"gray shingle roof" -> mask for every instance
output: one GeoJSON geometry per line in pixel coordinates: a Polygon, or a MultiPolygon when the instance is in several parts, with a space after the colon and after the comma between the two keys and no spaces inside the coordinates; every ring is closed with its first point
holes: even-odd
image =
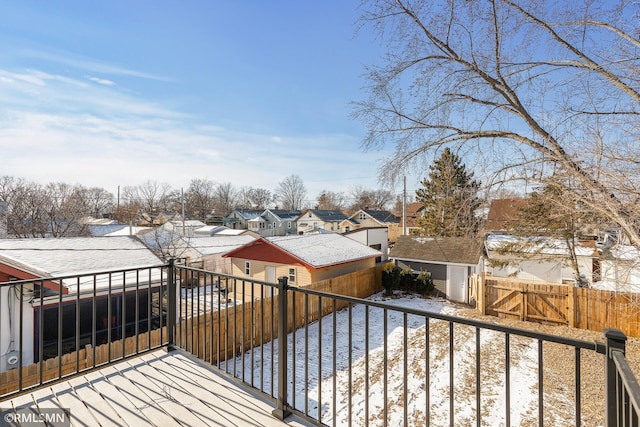
{"type": "Polygon", "coordinates": [[[309,210],[320,219],[325,222],[340,222],[348,217],[342,211],[338,210],[309,210]]]}
{"type": "Polygon", "coordinates": [[[455,263],[473,265],[478,263],[482,254],[483,246],[483,240],[479,238],[445,237],[426,237],[400,236],[397,242],[390,252],[390,258],[401,259],[408,259],[441,263],[455,263]]]}

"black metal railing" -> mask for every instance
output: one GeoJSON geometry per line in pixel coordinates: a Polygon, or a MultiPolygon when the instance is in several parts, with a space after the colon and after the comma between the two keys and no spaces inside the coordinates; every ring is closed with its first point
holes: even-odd
{"type": "Polygon", "coordinates": [[[165,295],[167,291],[167,265],[159,265],[144,268],[99,272],[83,275],[17,280],[0,284],[0,398],[5,399],[20,393],[58,381],[64,378],[101,367],[167,345],[169,336],[164,330],[167,324],[165,295]],[[146,341],[139,338],[146,333],[146,341]]]}
{"type": "Polygon", "coordinates": [[[589,342],[455,316],[414,307],[396,306],[393,300],[361,299],[288,285],[286,276],[276,284],[179,267],[175,277],[193,285],[180,292],[176,345],[215,365],[229,377],[263,393],[274,402],[274,416],[284,418],[293,413],[317,425],[387,425],[402,420],[404,425],[518,425],[522,424],[555,425],[637,425],[640,390],[624,356],[624,342],[617,331],[606,331],[606,343],[589,342]],[[612,382],[603,394],[594,398],[583,393],[593,385],[601,390],[604,381],[612,382]],[[600,374],[584,371],[583,364],[596,358],[602,370],[600,374]],[[564,382],[557,378],[564,373],[564,382]]]}
{"type": "Polygon", "coordinates": [[[167,264],[138,269],[103,272],[87,275],[14,281],[0,284],[0,372],[1,399],[162,347],[189,352],[218,369],[228,377],[261,393],[274,403],[274,416],[282,419],[293,413],[317,425],[386,425],[401,419],[404,425],[583,425],[638,425],[640,388],[625,356],[625,337],[620,331],[605,330],[605,343],[583,341],[454,316],[428,307],[430,301],[417,298],[400,307],[394,299],[374,298],[362,299],[289,285],[285,276],[272,283],[185,267],[172,261],[167,264]],[[585,392],[590,384],[603,391],[590,401],[585,392]],[[588,360],[596,360],[599,373],[584,370],[588,360]],[[21,368],[36,363],[35,370],[21,368]]]}

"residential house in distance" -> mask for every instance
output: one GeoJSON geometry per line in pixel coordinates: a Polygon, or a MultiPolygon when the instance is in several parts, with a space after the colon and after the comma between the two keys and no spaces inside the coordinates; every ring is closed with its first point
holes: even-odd
{"type": "Polygon", "coordinates": [[[483,269],[483,242],[482,238],[400,236],[390,252],[390,259],[401,268],[410,268],[416,273],[423,271],[429,271],[437,291],[453,301],[464,303],[469,303],[469,279],[471,275],[480,273],[483,269]]]}
{"type": "Polygon", "coordinates": [[[206,226],[204,222],[197,220],[177,220],[173,221],[169,221],[163,224],[162,227],[168,230],[173,230],[179,233],[184,236],[189,237],[194,236],[196,230],[206,226]]]}
{"type": "Polygon", "coordinates": [[[209,271],[218,273],[229,274],[233,273],[231,262],[230,258],[224,258],[224,255],[257,239],[257,237],[251,234],[233,235],[232,236],[222,235],[216,235],[208,237],[202,237],[191,239],[187,243],[189,247],[187,265],[209,271]]]}
{"type": "MultiPolygon", "coordinates": [[[[575,274],[570,262],[570,253],[565,242],[557,239],[542,237],[536,238],[531,248],[527,248],[525,253],[520,253],[513,251],[503,253],[499,250],[502,245],[508,244],[517,240],[516,236],[492,234],[485,237],[485,250],[486,254],[485,269],[487,273],[496,277],[509,277],[518,279],[540,281],[561,284],[574,284],[575,274]]],[[[594,241],[585,241],[577,244],[575,249],[579,271],[589,283],[593,283],[594,266],[599,264],[598,255],[594,241]]]]}
{"type": "Polygon", "coordinates": [[[594,270],[592,287],[597,289],[621,292],[631,292],[640,293],[640,251],[631,245],[613,244],[604,247],[601,251],[598,268],[594,270]]]}
{"type": "Polygon", "coordinates": [[[257,223],[262,228],[256,229],[252,228],[253,220],[249,221],[249,230],[257,232],[263,237],[282,236],[294,234],[297,234],[296,227],[296,220],[300,215],[302,211],[295,210],[266,209],[260,216],[260,218],[257,223]]]}
{"type": "Polygon", "coordinates": [[[295,235],[260,238],[246,245],[232,251],[224,255],[232,260],[233,275],[267,282],[276,283],[278,277],[284,276],[289,277],[289,285],[304,286],[319,281],[370,268],[375,266],[375,259],[382,256],[382,253],[367,246],[339,234],[331,233],[295,235]]]}
{"type": "Polygon", "coordinates": [[[296,226],[298,234],[304,234],[317,232],[321,230],[333,232],[340,232],[340,223],[348,218],[341,210],[328,210],[308,209],[301,214],[296,220],[296,226]]]}
{"type": "Polygon", "coordinates": [[[385,210],[369,210],[361,209],[356,212],[340,223],[340,228],[341,232],[348,232],[356,229],[368,227],[376,227],[383,226],[388,228],[388,240],[393,244],[402,233],[402,228],[401,219],[390,212],[385,210]]]}
{"type": "MultiPolygon", "coordinates": [[[[133,322],[136,304],[140,318],[149,318],[147,299],[129,298],[129,289],[137,280],[135,272],[107,275],[100,272],[112,270],[123,270],[162,265],[162,261],[135,237],[124,236],[120,237],[87,237],[32,239],[0,239],[0,282],[6,282],[42,278],[46,280],[25,286],[20,297],[9,287],[2,287],[0,293],[0,369],[10,369],[11,361],[17,362],[17,357],[21,342],[23,366],[39,360],[40,345],[45,358],[57,355],[59,309],[58,304],[62,299],[63,345],[63,355],[68,344],[70,348],[76,344],[76,324],[80,330],[79,343],[83,346],[92,340],[92,324],[96,324],[96,340],[105,339],[109,323],[107,313],[111,309],[114,335],[121,331],[123,314],[126,322],[133,322]],[[58,281],[47,281],[46,278],[79,275],[86,276],[58,281]],[[76,320],[76,307],[79,303],[82,321],[76,320]],[[20,311],[23,317],[21,336],[18,330],[20,311]],[[107,290],[111,292],[110,309],[108,296],[102,296],[107,290]],[[44,329],[36,333],[37,328],[42,324],[44,329]],[[94,296],[97,304],[93,308],[94,296]],[[124,303],[128,309],[123,312],[124,303]],[[40,299],[41,291],[45,298],[40,299]],[[92,323],[93,312],[96,316],[92,323]]],[[[147,293],[158,293],[162,273],[159,267],[142,279],[149,287],[147,293]]],[[[139,326],[142,331],[151,325],[146,323],[139,326]]]]}
{"type": "Polygon", "coordinates": [[[264,211],[264,209],[257,210],[249,209],[236,209],[224,217],[223,220],[224,225],[232,229],[237,229],[248,230],[249,226],[248,221],[260,216],[264,211]]]}
{"type": "Polygon", "coordinates": [[[417,202],[413,202],[406,205],[405,224],[401,224],[401,227],[406,227],[406,235],[414,235],[419,234],[420,228],[419,222],[422,217],[425,207],[423,203],[417,202]]]}
{"type": "Polygon", "coordinates": [[[226,236],[236,236],[245,234],[248,235],[252,235],[255,237],[259,237],[258,234],[247,230],[237,229],[232,229],[225,226],[220,226],[208,225],[203,227],[195,229],[193,237],[199,237],[226,236]]]}
{"type": "Polygon", "coordinates": [[[506,234],[512,228],[513,222],[518,220],[519,214],[519,210],[527,206],[527,198],[506,198],[504,199],[493,199],[491,202],[485,223],[483,228],[485,232],[490,234],[494,233],[501,234],[506,234]]]}
{"type": "Polygon", "coordinates": [[[388,241],[388,227],[367,227],[365,228],[360,228],[343,233],[342,235],[381,252],[381,256],[376,258],[376,263],[388,261],[389,246],[388,241]]]}

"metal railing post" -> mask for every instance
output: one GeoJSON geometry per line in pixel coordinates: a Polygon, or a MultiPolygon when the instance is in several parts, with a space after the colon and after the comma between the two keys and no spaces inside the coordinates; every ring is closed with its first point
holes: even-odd
{"type": "Polygon", "coordinates": [[[604,329],[604,334],[606,339],[605,368],[606,385],[605,394],[606,405],[605,424],[608,427],[618,426],[618,415],[624,413],[623,402],[618,392],[617,379],[618,375],[615,363],[612,357],[612,352],[617,351],[621,351],[624,355],[625,349],[625,343],[627,338],[622,331],[615,329],[604,329]]]}
{"type": "Polygon", "coordinates": [[[288,277],[284,276],[278,279],[278,323],[277,327],[278,331],[278,395],[276,407],[271,413],[277,418],[283,420],[292,414],[288,409],[287,394],[288,389],[287,372],[287,344],[288,322],[288,277]]]}
{"type": "Polygon", "coordinates": [[[176,271],[175,266],[175,259],[171,258],[168,263],[167,292],[168,304],[167,311],[167,326],[168,344],[165,351],[171,351],[175,349],[176,321],[176,284],[175,275],[176,271]]]}

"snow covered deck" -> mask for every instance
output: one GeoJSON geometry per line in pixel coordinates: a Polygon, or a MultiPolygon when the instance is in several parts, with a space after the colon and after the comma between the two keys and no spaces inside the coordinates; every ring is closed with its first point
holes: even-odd
{"type": "Polygon", "coordinates": [[[177,351],[167,353],[162,349],[117,364],[58,383],[0,403],[1,410],[26,408],[39,412],[48,408],[69,408],[71,426],[164,426],[179,425],[208,426],[301,426],[309,424],[292,415],[283,422],[271,415],[274,406],[235,384],[206,366],[177,351]]]}

